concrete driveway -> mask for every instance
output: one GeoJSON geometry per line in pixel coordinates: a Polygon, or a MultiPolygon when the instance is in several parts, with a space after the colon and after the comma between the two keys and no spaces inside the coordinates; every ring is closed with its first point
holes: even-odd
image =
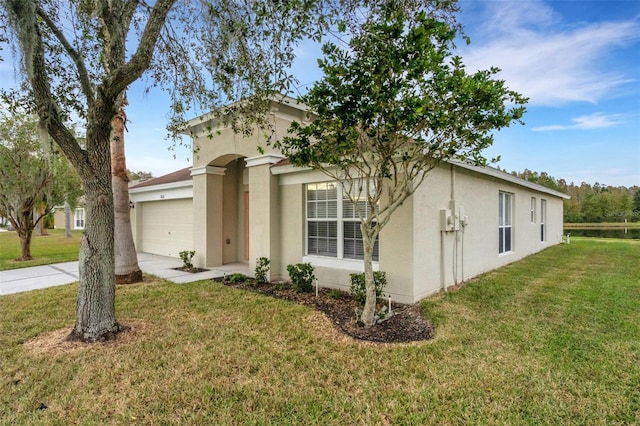
{"type": "MultiPolygon", "coordinates": [[[[10,294],[78,282],[78,261],[63,263],[0,271],[0,296],[10,294]]],[[[138,261],[140,268],[144,273],[157,276],[175,283],[187,283],[205,279],[218,278],[236,272],[251,276],[248,264],[237,263],[229,264],[214,268],[208,268],[208,271],[197,273],[190,273],[173,269],[182,266],[182,260],[144,253],[138,253],[138,261]]]]}

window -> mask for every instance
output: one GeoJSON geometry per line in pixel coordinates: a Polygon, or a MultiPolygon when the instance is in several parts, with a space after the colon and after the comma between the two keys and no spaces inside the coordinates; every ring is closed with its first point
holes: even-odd
{"type": "Polygon", "coordinates": [[[535,197],[531,197],[530,212],[530,219],[531,223],[535,223],[536,221],[536,199],[535,197]]]}
{"type": "Polygon", "coordinates": [[[512,219],[512,212],[513,194],[504,192],[499,192],[499,252],[500,254],[512,251],[513,240],[512,235],[512,226],[513,228],[512,219]]]}
{"type": "Polygon", "coordinates": [[[307,254],[335,257],[337,256],[338,220],[337,212],[338,198],[337,199],[338,189],[336,183],[320,183],[307,185],[307,254]]]}
{"type": "Polygon", "coordinates": [[[79,208],[75,210],[75,224],[74,228],[77,229],[84,229],[85,225],[84,216],[84,210],[83,208],[79,208]]]}
{"type": "MultiPolygon", "coordinates": [[[[354,193],[357,197],[363,199],[354,205],[336,182],[324,182],[326,183],[307,184],[306,189],[307,252],[308,255],[326,256],[341,259],[363,259],[364,253],[360,223],[358,216],[358,211],[366,214],[367,207],[366,198],[361,192],[361,187],[354,193]]],[[[378,240],[377,238],[374,247],[373,260],[377,262],[379,255],[378,240]]]]}
{"type": "Polygon", "coordinates": [[[541,232],[540,236],[541,240],[539,241],[544,242],[547,240],[546,235],[546,200],[542,199],[541,201],[540,218],[540,232],[541,232]]]}

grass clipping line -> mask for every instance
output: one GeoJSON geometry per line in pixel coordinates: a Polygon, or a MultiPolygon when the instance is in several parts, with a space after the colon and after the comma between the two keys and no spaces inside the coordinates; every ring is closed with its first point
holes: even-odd
{"type": "Polygon", "coordinates": [[[73,354],[88,350],[103,350],[107,348],[115,348],[138,341],[141,337],[147,334],[152,327],[152,325],[142,320],[134,319],[124,320],[124,323],[128,328],[117,334],[115,339],[90,343],[78,341],[71,341],[67,339],[70,332],[70,328],[65,328],[56,330],[36,337],[25,342],[24,345],[26,349],[35,354],[56,356],[73,354]]]}

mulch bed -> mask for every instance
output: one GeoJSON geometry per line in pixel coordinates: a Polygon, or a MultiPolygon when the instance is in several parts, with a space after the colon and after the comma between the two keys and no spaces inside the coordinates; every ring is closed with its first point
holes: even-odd
{"type": "Polygon", "coordinates": [[[373,342],[384,343],[396,343],[428,340],[434,336],[433,328],[431,322],[421,316],[419,304],[408,305],[392,303],[393,316],[385,321],[372,327],[364,327],[358,320],[358,312],[362,308],[349,294],[325,288],[321,288],[317,297],[315,291],[307,293],[296,292],[289,283],[269,283],[257,285],[253,280],[242,282],[232,282],[228,280],[217,279],[226,285],[247,290],[309,306],[322,312],[344,333],[356,339],[373,342]]]}

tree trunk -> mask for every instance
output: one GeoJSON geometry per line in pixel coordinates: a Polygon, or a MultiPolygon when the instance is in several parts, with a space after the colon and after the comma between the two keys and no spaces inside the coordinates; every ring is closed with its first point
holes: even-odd
{"type": "Polygon", "coordinates": [[[32,260],[33,258],[30,251],[30,248],[32,236],[32,232],[28,230],[28,232],[20,234],[20,243],[21,253],[20,257],[15,260],[24,261],[32,260]]]}
{"type": "Polygon", "coordinates": [[[366,328],[375,325],[375,311],[377,302],[375,285],[372,261],[373,261],[373,252],[376,235],[371,236],[372,230],[368,223],[364,222],[361,222],[361,231],[363,239],[364,259],[363,258],[365,280],[366,298],[365,303],[361,317],[361,321],[366,328]]]}
{"type": "Polygon", "coordinates": [[[23,228],[16,228],[20,241],[20,246],[21,252],[20,256],[14,260],[21,261],[25,261],[32,260],[33,258],[30,250],[33,231],[30,215],[31,215],[31,212],[23,212],[23,228]]]}
{"type": "Polygon", "coordinates": [[[33,230],[32,211],[31,207],[23,210],[19,214],[22,216],[20,220],[16,217],[15,230],[19,237],[21,253],[22,254],[14,260],[21,261],[33,260],[30,250],[33,230]]]}
{"type": "Polygon", "coordinates": [[[112,198],[109,193],[108,182],[105,186],[94,183],[90,185],[85,184],[85,212],[86,216],[85,227],[80,245],[79,262],[79,288],[76,306],[76,323],[68,339],[92,342],[113,338],[122,328],[115,318],[115,299],[113,243],[113,209],[112,198]]]}
{"type": "Polygon", "coordinates": [[[68,239],[72,237],[71,228],[71,207],[68,201],[66,199],[64,203],[65,223],[65,235],[68,239]]]}
{"type": "Polygon", "coordinates": [[[127,99],[123,99],[119,114],[112,119],[111,154],[111,167],[115,221],[114,227],[115,261],[115,275],[116,283],[121,284],[133,283],[142,281],[142,274],[137,261],[137,255],[131,229],[129,198],[128,193],[128,177],[126,173],[126,160],[124,146],[124,136],[126,121],[126,116],[124,112],[124,107],[127,99]]]}
{"type": "Polygon", "coordinates": [[[34,215],[37,219],[37,223],[36,230],[38,236],[45,236],[49,235],[46,229],[45,222],[45,205],[42,203],[38,203],[36,208],[34,210],[34,215]]]}

